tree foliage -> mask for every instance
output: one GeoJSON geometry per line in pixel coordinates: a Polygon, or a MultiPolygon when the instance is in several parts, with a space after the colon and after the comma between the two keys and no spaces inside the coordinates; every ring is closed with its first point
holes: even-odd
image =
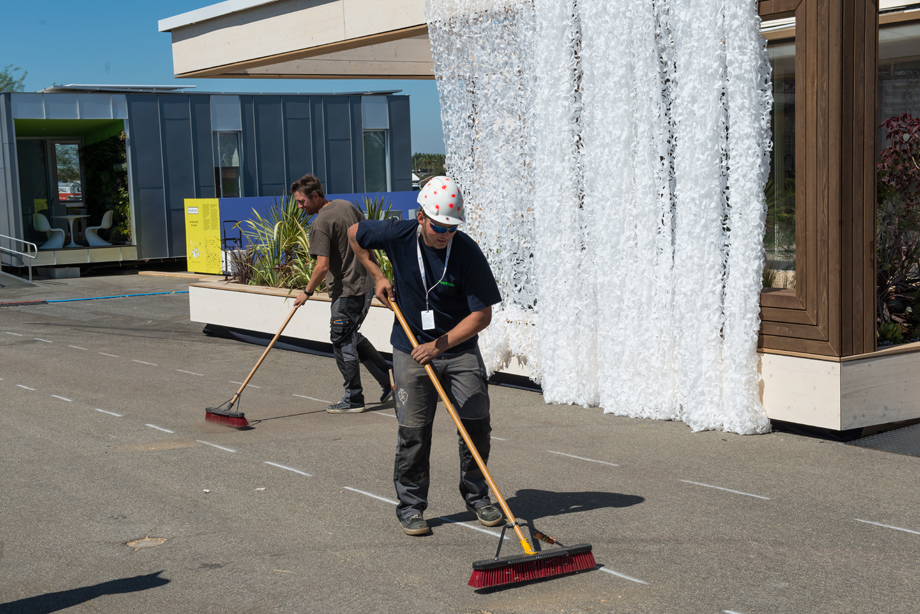
{"type": "Polygon", "coordinates": [[[22,68],[8,64],[0,72],[0,92],[20,92],[24,91],[24,81],[27,75],[27,71],[23,71],[21,76],[17,79],[15,73],[22,68]]]}

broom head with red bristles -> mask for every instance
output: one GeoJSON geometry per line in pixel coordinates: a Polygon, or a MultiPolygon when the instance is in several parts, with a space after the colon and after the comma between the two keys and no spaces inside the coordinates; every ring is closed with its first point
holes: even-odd
{"type": "Polygon", "coordinates": [[[230,411],[232,410],[235,398],[216,408],[206,408],[206,414],[205,419],[207,421],[235,428],[245,428],[249,426],[249,423],[246,419],[244,413],[230,411]]]}
{"type": "Polygon", "coordinates": [[[578,544],[573,546],[556,548],[531,555],[519,555],[474,562],[472,574],[468,585],[476,589],[535,580],[593,569],[597,566],[590,544],[578,544]]]}

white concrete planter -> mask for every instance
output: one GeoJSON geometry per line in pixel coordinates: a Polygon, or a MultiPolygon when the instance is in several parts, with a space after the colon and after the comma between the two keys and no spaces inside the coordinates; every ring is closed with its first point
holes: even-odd
{"type": "MultiPolygon", "coordinates": [[[[763,379],[761,390],[764,406],[770,419],[836,430],[858,428],[920,418],[920,343],[913,343],[856,357],[840,359],[826,359],[790,354],[761,354],[759,366],[763,379]]],[[[297,293],[289,295],[287,290],[219,282],[201,282],[189,286],[190,317],[192,321],[263,333],[274,334],[289,313],[297,293]]],[[[324,343],[329,343],[329,298],[318,294],[304,305],[285,330],[284,336],[324,343]]],[[[393,352],[389,340],[393,324],[393,314],[376,300],[360,330],[381,352],[393,352]]],[[[528,368],[513,361],[512,365],[502,372],[516,375],[529,376],[528,368]]]]}
{"type": "MultiPolygon", "coordinates": [[[[225,282],[202,282],[189,285],[190,321],[270,334],[275,334],[293,307],[293,302],[300,291],[289,294],[288,290],[256,286],[247,286],[225,282]]],[[[326,295],[317,294],[302,307],[288,325],[283,336],[329,344],[330,299],[326,295]]],[[[391,353],[390,337],[394,320],[393,313],[375,299],[365,321],[361,327],[361,332],[381,352],[391,353]]],[[[528,376],[526,368],[515,363],[502,371],[509,374],[528,376]]]]}

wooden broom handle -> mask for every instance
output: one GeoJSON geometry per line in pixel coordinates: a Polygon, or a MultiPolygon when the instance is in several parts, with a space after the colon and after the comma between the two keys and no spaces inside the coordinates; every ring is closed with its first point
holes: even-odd
{"type": "MultiPolygon", "coordinates": [[[[470,438],[457,413],[440,383],[430,363],[423,365],[460,434],[482,472],[489,486],[496,498],[506,517],[511,524],[522,546],[527,554],[535,554],[535,551],[525,536],[488,470],[484,461],[470,438]]],[[[401,325],[413,348],[419,345],[407,322],[394,300],[389,300],[390,305],[401,325]]]]}
{"type": "Polygon", "coordinates": [[[240,388],[231,401],[231,406],[237,400],[255,373],[286,327],[299,307],[295,305],[274,337],[266,348],[248,376],[247,377],[242,384],[240,388]]]}

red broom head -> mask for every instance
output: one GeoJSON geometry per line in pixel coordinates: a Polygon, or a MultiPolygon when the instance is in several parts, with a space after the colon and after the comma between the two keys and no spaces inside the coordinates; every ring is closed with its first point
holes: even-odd
{"type": "Polygon", "coordinates": [[[206,410],[206,421],[236,428],[244,428],[249,426],[249,423],[246,419],[243,413],[227,412],[223,412],[210,408],[206,410]]]}
{"type": "Polygon", "coordinates": [[[476,588],[487,588],[502,585],[529,581],[594,569],[597,565],[592,553],[590,544],[581,544],[570,547],[554,549],[536,554],[501,558],[493,560],[480,561],[473,564],[474,570],[469,581],[469,586],[476,588]]]}

